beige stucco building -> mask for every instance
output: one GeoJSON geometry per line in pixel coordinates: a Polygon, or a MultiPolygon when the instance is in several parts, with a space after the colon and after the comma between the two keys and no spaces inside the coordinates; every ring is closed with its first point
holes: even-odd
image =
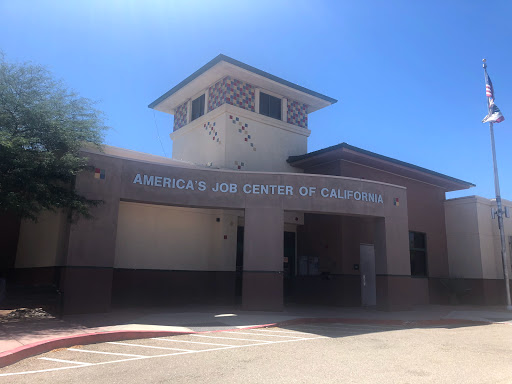
{"type": "Polygon", "coordinates": [[[10,253],[5,263],[12,280],[29,284],[54,285],[62,294],[63,313],[108,311],[112,306],[202,303],[240,305],[246,309],[281,310],[286,303],[350,306],[376,306],[383,309],[404,308],[413,304],[448,303],[453,261],[461,256],[450,256],[445,221],[451,225],[452,204],[445,202],[445,192],[470,188],[472,184],[452,177],[343,143],[314,152],[307,153],[307,138],[315,131],[308,123],[308,115],[336,103],[335,99],[305,88],[225,56],[220,55],[149,105],[154,109],[174,116],[172,159],[106,146],[103,151],[84,149],[83,153],[95,169],[94,173],[81,173],[76,180],[76,190],[87,198],[103,200],[103,204],[92,210],[95,219],[69,223],[64,212],[43,214],[38,223],[21,222],[5,242],[10,253]]]}
{"type": "MultiPolygon", "coordinates": [[[[489,303],[498,304],[502,296],[500,292],[504,293],[503,270],[500,235],[497,220],[492,213],[497,208],[495,199],[488,199],[478,196],[469,196],[461,198],[450,199],[445,202],[446,225],[450,275],[454,292],[465,302],[489,303]]],[[[511,275],[510,262],[512,251],[512,219],[504,217],[504,227],[507,249],[509,276],[511,275]]],[[[507,200],[501,200],[504,208],[508,207],[508,212],[512,207],[512,202],[507,200]]]]}

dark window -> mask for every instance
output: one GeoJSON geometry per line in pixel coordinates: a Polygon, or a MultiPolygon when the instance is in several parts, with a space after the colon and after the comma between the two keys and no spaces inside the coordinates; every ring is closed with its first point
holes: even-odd
{"type": "Polygon", "coordinates": [[[276,119],[281,120],[281,99],[264,93],[260,92],[260,96],[259,113],[263,115],[271,117],[276,119]]]}
{"type": "Polygon", "coordinates": [[[418,232],[409,232],[410,261],[411,265],[411,276],[427,276],[427,268],[426,245],[426,234],[418,232]]]}
{"type": "Polygon", "coordinates": [[[191,121],[192,121],[198,118],[203,115],[204,115],[205,103],[205,96],[204,94],[192,101],[192,106],[191,121]]]}

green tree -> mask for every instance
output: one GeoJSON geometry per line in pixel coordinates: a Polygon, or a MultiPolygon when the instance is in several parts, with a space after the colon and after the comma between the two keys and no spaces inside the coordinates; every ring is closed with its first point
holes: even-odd
{"type": "Polygon", "coordinates": [[[103,113],[96,109],[93,102],[76,94],[59,81],[44,67],[30,63],[10,63],[5,60],[5,56],[0,52],[0,212],[12,212],[20,217],[36,220],[41,211],[46,210],[66,209],[74,217],[82,216],[90,218],[89,209],[100,202],[93,200],[89,200],[74,191],[74,181],[77,174],[88,169],[86,158],[80,155],[80,149],[85,145],[92,145],[101,148],[105,129],[103,113]]]}

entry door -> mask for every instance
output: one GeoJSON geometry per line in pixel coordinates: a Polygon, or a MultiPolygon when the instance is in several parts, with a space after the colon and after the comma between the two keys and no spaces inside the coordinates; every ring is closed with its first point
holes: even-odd
{"type": "Polygon", "coordinates": [[[372,306],[376,305],[376,285],[375,262],[375,253],[373,244],[360,244],[360,264],[361,286],[361,290],[362,306],[372,306]]]}

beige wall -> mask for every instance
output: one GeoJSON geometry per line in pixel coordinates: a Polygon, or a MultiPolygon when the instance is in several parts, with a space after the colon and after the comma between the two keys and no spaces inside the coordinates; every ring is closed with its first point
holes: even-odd
{"type": "Polygon", "coordinates": [[[235,211],[230,211],[199,209],[120,202],[117,236],[114,268],[149,269],[185,270],[234,271],[236,258],[236,235],[238,218],[235,211]],[[220,217],[220,222],[215,221],[220,217]]]}
{"type": "MultiPolygon", "coordinates": [[[[448,252],[450,268],[450,277],[495,279],[503,279],[503,274],[500,237],[497,219],[491,219],[491,209],[496,207],[495,201],[476,196],[463,197],[445,201],[445,208],[447,232],[448,252]]],[[[512,234],[512,218],[504,218],[504,226],[507,245],[507,254],[510,261],[510,250],[509,239],[512,234]]],[[[512,207],[512,202],[503,199],[503,205],[512,207]]]]}
{"type": "Polygon", "coordinates": [[[60,265],[62,264],[64,241],[66,222],[66,216],[62,213],[57,213],[46,211],[40,215],[37,223],[29,220],[25,220],[21,222],[15,268],[44,267],[60,265]]]}
{"type": "Polygon", "coordinates": [[[239,169],[247,171],[288,172],[301,172],[297,168],[290,166],[286,161],[289,156],[307,153],[307,141],[310,131],[290,124],[230,105],[225,104],[169,135],[173,141],[173,159],[187,161],[206,166],[210,163],[213,168],[238,169],[238,165],[245,164],[239,169]]]}
{"type": "Polygon", "coordinates": [[[225,108],[220,107],[197,119],[180,129],[170,134],[170,136],[173,141],[172,158],[176,160],[186,161],[201,165],[208,165],[210,162],[214,168],[224,167],[226,147],[226,137],[225,133],[226,129],[225,108]],[[215,137],[219,138],[219,142],[212,139],[215,137]],[[204,124],[208,125],[205,130],[204,124]]]}

